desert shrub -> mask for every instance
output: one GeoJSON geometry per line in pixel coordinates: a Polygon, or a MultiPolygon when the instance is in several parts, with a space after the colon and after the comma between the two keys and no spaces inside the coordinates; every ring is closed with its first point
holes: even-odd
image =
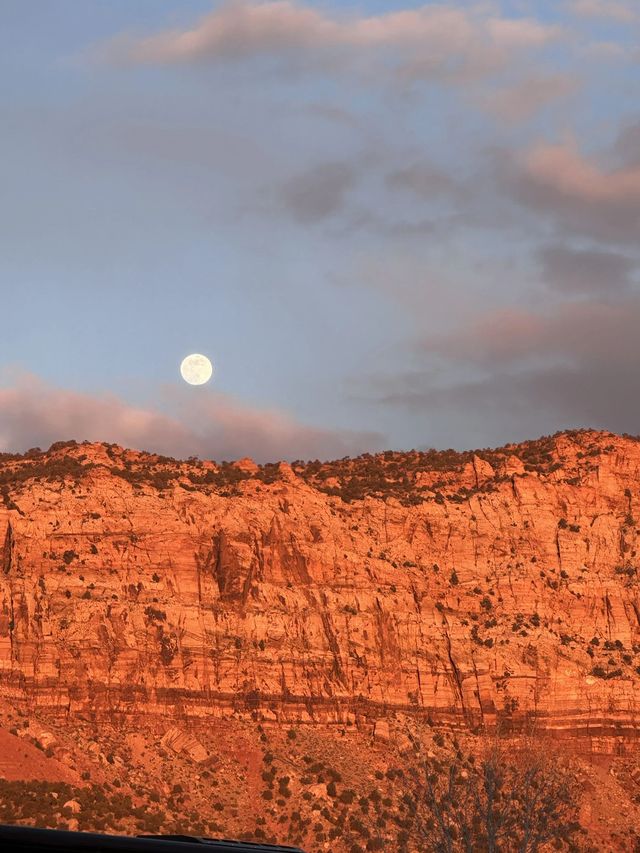
{"type": "Polygon", "coordinates": [[[166,621],[166,612],[162,610],[154,608],[151,606],[147,606],[144,612],[148,619],[154,621],[166,621]]]}
{"type": "Polygon", "coordinates": [[[637,573],[637,569],[635,567],[628,565],[623,566],[617,566],[614,570],[616,574],[621,575],[625,575],[630,578],[634,577],[637,573]]]}

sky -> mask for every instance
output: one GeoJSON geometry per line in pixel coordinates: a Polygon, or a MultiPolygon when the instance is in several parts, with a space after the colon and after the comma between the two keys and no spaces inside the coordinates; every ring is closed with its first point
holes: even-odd
{"type": "Polygon", "coordinates": [[[385,448],[486,448],[580,426],[640,433],[640,7],[636,0],[581,0],[421,3],[410,0],[222,0],[3,0],[0,4],[0,450],[21,450],[71,438],[108,441],[183,457],[281,459],[341,457],[385,448]],[[214,380],[205,387],[188,387],[180,378],[179,363],[190,352],[204,352],[215,364],[214,380]]]}

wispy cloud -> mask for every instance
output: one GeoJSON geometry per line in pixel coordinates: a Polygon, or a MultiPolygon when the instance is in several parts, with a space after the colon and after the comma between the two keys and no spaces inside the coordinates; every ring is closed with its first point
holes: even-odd
{"type": "Polygon", "coordinates": [[[543,108],[576,92],[581,84],[574,74],[551,74],[531,73],[507,85],[490,90],[480,96],[480,103],[499,117],[510,122],[519,122],[527,119],[543,108]]]}
{"type": "MultiPolygon", "coordinates": [[[[514,307],[502,308],[478,316],[447,333],[426,335],[420,342],[424,368],[371,379],[367,393],[376,403],[421,414],[430,425],[429,440],[436,443],[469,444],[470,429],[475,435],[471,442],[475,447],[568,427],[589,425],[619,431],[636,432],[640,411],[640,354],[636,345],[636,330],[640,322],[640,296],[632,289],[563,301],[549,300],[538,309],[514,307]]],[[[558,247],[554,248],[551,263],[563,286],[575,286],[576,263],[583,270],[588,257],[566,252],[560,257],[558,247]]],[[[591,255],[604,268],[612,264],[618,276],[627,274],[625,261],[591,255]]]]}
{"type": "Polygon", "coordinates": [[[335,430],[306,426],[280,410],[251,407],[219,392],[206,391],[174,399],[176,414],[169,415],[153,409],[134,406],[113,395],[96,396],[49,386],[35,377],[23,376],[8,387],[0,388],[0,450],[24,450],[34,446],[46,447],[55,441],[68,439],[115,442],[124,446],[182,457],[197,455],[203,458],[232,459],[249,455],[260,461],[274,461],[282,459],[338,457],[381,446],[384,442],[378,433],[335,430]]]}
{"type": "Polygon", "coordinates": [[[604,296],[617,297],[620,293],[631,289],[635,281],[634,274],[638,266],[632,258],[615,252],[598,249],[577,249],[559,244],[543,247],[538,254],[542,269],[543,280],[553,290],[566,295],[579,294],[590,296],[604,296]]]}
{"type": "Polygon", "coordinates": [[[391,189],[400,190],[425,199],[430,199],[445,196],[457,197],[464,194],[464,190],[457,179],[443,170],[423,160],[399,167],[391,172],[385,178],[386,185],[391,189]]]}
{"type": "Polygon", "coordinates": [[[590,18],[610,19],[622,23],[631,23],[640,20],[640,12],[637,7],[637,3],[633,1],[628,3],[617,0],[570,0],[569,7],[570,11],[579,16],[590,18]]]}
{"type": "Polygon", "coordinates": [[[574,139],[559,144],[541,143],[530,148],[523,154],[514,158],[513,166],[506,179],[507,184],[517,199],[530,208],[551,216],[567,229],[606,240],[625,242],[635,242],[640,235],[640,165],[636,164],[605,168],[595,160],[583,154],[574,139]]]}
{"type": "Polygon", "coordinates": [[[331,162],[320,164],[292,177],[276,190],[283,208],[295,219],[302,224],[314,223],[328,218],[342,209],[349,193],[356,181],[357,171],[355,164],[348,162],[331,162]]]}
{"type": "Polygon", "coordinates": [[[440,336],[431,336],[423,342],[424,350],[457,361],[492,367],[514,368],[532,361],[536,362],[567,359],[578,362],[589,362],[603,360],[609,362],[640,362],[633,331],[640,320],[640,299],[635,296],[616,302],[599,300],[573,301],[552,305],[546,310],[535,311],[515,308],[500,309],[479,317],[461,328],[440,336]]]}
{"type": "Polygon", "coordinates": [[[559,27],[524,18],[508,19],[489,12],[480,5],[466,9],[453,4],[433,4],[370,16],[331,15],[311,6],[289,0],[266,1],[230,0],[205,16],[191,29],[165,31],[148,36],[121,35],[102,47],[102,54],[113,61],[147,64],[197,63],[242,60],[258,57],[271,57],[283,62],[295,62],[297,67],[327,70],[357,65],[364,57],[383,56],[386,60],[395,55],[395,69],[406,79],[438,77],[453,80],[495,70],[503,65],[511,53],[539,49],[560,36],[559,27]]]}

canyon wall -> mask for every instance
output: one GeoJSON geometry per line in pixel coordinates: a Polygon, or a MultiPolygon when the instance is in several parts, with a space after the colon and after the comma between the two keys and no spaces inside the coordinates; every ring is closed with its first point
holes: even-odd
{"type": "Polygon", "coordinates": [[[475,454],[385,454],[357,462],[259,467],[247,460],[221,468],[213,463],[181,462],[104,445],[56,445],[48,452],[0,458],[0,559],[0,695],[22,707],[90,718],[250,717],[264,721],[301,721],[374,728],[384,737],[395,714],[409,712],[459,727],[538,725],[568,736],[634,738],[640,726],[636,688],[640,685],[640,603],[637,564],[640,487],[640,444],[634,439],[586,431],[475,454]],[[354,474],[355,469],[369,472],[371,488],[354,474]]]}

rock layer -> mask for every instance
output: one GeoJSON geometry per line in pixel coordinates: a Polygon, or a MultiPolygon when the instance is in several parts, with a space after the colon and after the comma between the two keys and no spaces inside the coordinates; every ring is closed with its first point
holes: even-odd
{"type": "Polygon", "coordinates": [[[0,695],[25,707],[99,718],[126,715],[149,718],[246,716],[265,721],[288,720],[370,726],[396,712],[413,712],[454,726],[523,726],[531,722],[567,735],[632,737],[640,726],[636,689],[640,683],[640,611],[636,509],[640,496],[640,444],[632,438],[586,431],[475,454],[389,454],[322,465],[230,466],[171,460],[105,445],[56,445],[48,452],[1,458],[0,555],[0,695]]]}

